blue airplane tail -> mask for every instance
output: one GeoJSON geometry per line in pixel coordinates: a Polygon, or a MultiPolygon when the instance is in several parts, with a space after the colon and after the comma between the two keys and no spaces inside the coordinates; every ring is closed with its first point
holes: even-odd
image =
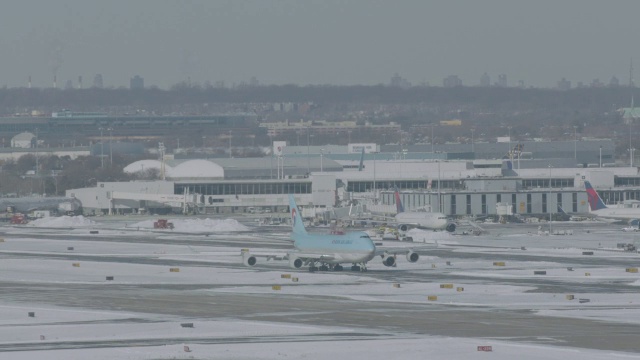
{"type": "Polygon", "coordinates": [[[290,211],[291,215],[292,226],[292,230],[294,234],[307,234],[301,215],[297,206],[293,195],[289,194],[290,211]]]}
{"type": "Polygon", "coordinates": [[[559,205],[557,207],[557,211],[562,214],[567,215],[568,215],[564,209],[559,205]]]}
{"type": "Polygon", "coordinates": [[[607,208],[607,207],[602,200],[598,194],[595,190],[591,185],[589,181],[585,181],[585,186],[591,211],[603,209],[607,208]]]}

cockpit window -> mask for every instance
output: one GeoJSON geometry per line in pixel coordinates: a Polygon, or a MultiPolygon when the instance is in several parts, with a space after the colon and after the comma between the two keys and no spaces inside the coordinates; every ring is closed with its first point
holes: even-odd
{"type": "Polygon", "coordinates": [[[361,235],[360,238],[363,238],[370,239],[370,236],[368,235],[361,235]]]}
{"type": "Polygon", "coordinates": [[[438,217],[438,219],[445,219],[446,221],[446,217],[438,217]]]}

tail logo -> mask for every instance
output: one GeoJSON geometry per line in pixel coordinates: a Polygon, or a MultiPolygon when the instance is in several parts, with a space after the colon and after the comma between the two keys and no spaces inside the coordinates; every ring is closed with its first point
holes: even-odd
{"type": "Polygon", "coordinates": [[[397,213],[401,213],[404,212],[404,208],[400,199],[399,191],[398,193],[396,190],[395,195],[396,205],[397,209],[397,213]]]}
{"type": "Polygon", "coordinates": [[[587,190],[588,200],[590,207],[590,208],[594,210],[598,208],[598,202],[599,198],[596,192],[593,188],[588,188],[587,190]]]}
{"type": "Polygon", "coordinates": [[[297,209],[295,208],[294,207],[291,211],[292,222],[292,226],[294,226],[295,228],[296,223],[296,219],[297,209]]]}

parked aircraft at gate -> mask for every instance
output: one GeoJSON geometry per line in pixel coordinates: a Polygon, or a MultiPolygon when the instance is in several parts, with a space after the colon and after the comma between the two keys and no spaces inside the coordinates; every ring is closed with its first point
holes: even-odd
{"type": "Polygon", "coordinates": [[[640,219],[640,201],[630,200],[623,203],[616,207],[610,207],[606,206],[598,194],[592,186],[589,181],[585,181],[585,186],[588,198],[590,209],[590,213],[598,217],[605,219],[632,220],[640,219]]]}
{"type": "Polygon", "coordinates": [[[397,226],[400,231],[407,231],[413,228],[436,230],[446,230],[449,232],[454,232],[456,228],[455,224],[448,221],[446,215],[440,212],[430,212],[423,209],[422,211],[415,211],[405,212],[400,197],[399,192],[395,192],[395,197],[397,212],[395,219],[397,222],[397,226]]]}

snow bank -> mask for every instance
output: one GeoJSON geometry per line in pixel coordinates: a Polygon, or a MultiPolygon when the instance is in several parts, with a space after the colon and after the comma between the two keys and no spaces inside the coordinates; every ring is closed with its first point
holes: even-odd
{"type": "Polygon", "coordinates": [[[42,218],[29,222],[26,226],[36,227],[51,228],[67,228],[84,227],[88,227],[92,226],[96,224],[95,222],[81,215],[79,216],[72,216],[52,217],[48,217],[42,218]]]}
{"type": "MultiPolygon", "coordinates": [[[[208,218],[204,219],[169,219],[168,221],[174,224],[174,231],[181,232],[191,232],[195,233],[210,232],[228,232],[247,231],[250,229],[234,219],[211,219],[208,218]]],[[[126,226],[130,228],[153,229],[155,220],[148,220],[140,222],[126,226]]]]}

